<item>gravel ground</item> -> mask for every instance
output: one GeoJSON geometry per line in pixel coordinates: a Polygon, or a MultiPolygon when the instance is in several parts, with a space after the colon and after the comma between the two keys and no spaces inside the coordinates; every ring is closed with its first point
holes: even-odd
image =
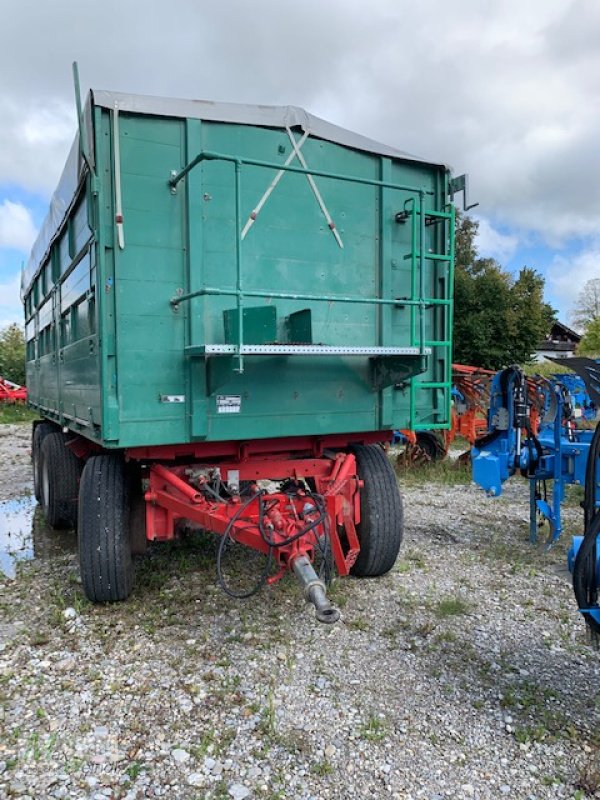
{"type": "MultiPolygon", "coordinates": [[[[527,486],[515,480],[500,499],[490,500],[470,485],[426,484],[405,489],[406,529],[402,555],[392,573],[378,580],[337,580],[330,593],[342,611],[343,621],[332,628],[318,625],[291,577],[245,603],[229,600],[215,586],[213,538],[200,536],[152,551],[137,564],[137,587],[127,604],[94,608],[82,598],[73,535],[56,539],[34,515],[35,560],[20,565],[16,579],[0,578],[0,797],[63,798],[331,798],[516,798],[585,798],[600,787],[598,712],[599,655],[589,647],[564,566],[566,541],[548,553],[527,543],[527,486]]],[[[2,465],[0,497],[5,498],[26,480],[28,428],[11,427],[0,443],[18,442],[13,463],[2,465]]],[[[233,555],[232,573],[251,580],[250,565],[243,552],[233,555]]],[[[578,529],[581,512],[574,506],[566,511],[566,526],[578,529]]]]}
{"type": "Polygon", "coordinates": [[[31,494],[32,489],[31,482],[30,454],[31,446],[31,424],[0,424],[0,501],[18,498],[31,494]]]}

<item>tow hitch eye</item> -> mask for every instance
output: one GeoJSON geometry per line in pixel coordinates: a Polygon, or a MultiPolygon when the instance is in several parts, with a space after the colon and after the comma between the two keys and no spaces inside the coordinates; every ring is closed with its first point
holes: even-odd
{"type": "Polygon", "coordinates": [[[301,555],[296,558],[293,563],[293,569],[299,581],[303,588],[305,600],[313,604],[316,610],[316,617],[319,622],[327,624],[332,624],[338,621],[340,617],[340,612],[330,602],[327,597],[325,584],[318,577],[310,561],[307,556],[301,555]]]}

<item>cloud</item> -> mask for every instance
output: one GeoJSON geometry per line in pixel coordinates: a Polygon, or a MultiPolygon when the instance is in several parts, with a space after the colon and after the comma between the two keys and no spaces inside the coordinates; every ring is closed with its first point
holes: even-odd
{"type": "Polygon", "coordinates": [[[21,203],[4,200],[0,206],[0,247],[8,248],[28,253],[36,237],[36,229],[30,211],[21,203]]]}
{"type": "Polygon", "coordinates": [[[76,126],[69,60],[60,54],[73,52],[73,42],[86,42],[81,61],[82,85],[141,93],[260,103],[297,104],[347,127],[470,173],[472,196],[495,225],[535,232],[546,242],[559,243],[571,237],[597,234],[600,217],[600,161],[597,144],[600,139],[600,3],[594,0],[507,0],[494,4],[471,0],[445,5],[433,0],[410,4],[384,0],[370,5],[368,15],[359,0],[308,0],[296,4],[265,0],[249,3],[238,0],[172,0],[169,4],[148,0],[143,15],[134,0],[105,0],[100,16],[95,5],[67,0],[41,4],[36,0],[20,0],[3,19],[0,58],[0,183],[13,181],[47,195],[58,178],[76,126]]]}
{"type": "Polygon", "coordinates": [[[62,101],[51,98],[38,102],[19,103],[17,99],[0,92],[0,117],[2,121],[0,128],[0,183],[17,185],[26,189],[36,191],[48,197],[56,186],[76,130],[75,115],[72,108],[62,101]]]}
{"type": "Polygon", "coordinates": [[[516,235],[508,234],[504,234],[494,228],[488,220],[484,218],[478,218],[479,227],[476,240],[476,244],[479,255],[483,258],[493,258],[502,263],[510,259],[515,252],[520,241],[516,235]]]}
{"type": "Polygon", "coordinates": [[[600,238],[593,242],[585,249],[571,257],[556,256],[546,271],[546,283],[550,292],[561,299],[561,306],[573,312],[575,304],[584,287],[585,283],[589,280],[600,277],[600,238]]]}
{"type": "Polygon", "coordinates": [[[4,283],[0,283],[0,330],[10,324],[15,322],[23,326],[23,318],[22,307],[20,297],[20,273],[17,273],[15,276],[4,283]]]}

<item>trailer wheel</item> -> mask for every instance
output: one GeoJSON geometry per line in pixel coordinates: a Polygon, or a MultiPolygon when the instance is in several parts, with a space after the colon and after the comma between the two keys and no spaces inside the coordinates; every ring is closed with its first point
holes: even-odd
{"type": "Polygon", "coordinates": [[[417,439],[417,444],[426,455],[432,463],[443,459],[446,455],[446,449],[443,441],[437,434],[431,431],[420,431],[416,433],[417,439]]]}
{"type": "Polygon", "coordinates": [[[129,596],[133,585],[133,567],[130,542],[130,483],[123,460],[118,455],[95,455],[87,461],[82,474],[80,486],[78,526],[80,567],[83,589],[88,599],[97,603],[114,602],[124,600],[129,596]]]}
{"type": "Polygon", "coordinates": [[[51,433],[56,432],[57,428],[52,424],[48,422],[41,422],[33,427],[32,438],[32,466],[34,494],[35,498],[39,503],[41,500],[41,445],[44,438],[51,433]]]}
{"type": "Polygon", "coordinates": [[[360,503],[361,521],[357,527],[357,532],[361,547],[359,555],[350,573],[360,577],[374,577],[382,575],[389,571],[396,561],[403,535],[403,505],[394,471],[383,449],[377,445],[355,446],[352,450],[356,458],[358,476],[364,483],[361,493],[360,503]]]}
{"type": "Polygon", "coordinates": [[[77,516],[78,487],[81,470],[81,462],[66,445],[64,435],[58,430],[45,435],[42,440],[40,450],[40,501],[46,520],[51,527],[57,529],[71,528],[75,527],[77,516]]]}

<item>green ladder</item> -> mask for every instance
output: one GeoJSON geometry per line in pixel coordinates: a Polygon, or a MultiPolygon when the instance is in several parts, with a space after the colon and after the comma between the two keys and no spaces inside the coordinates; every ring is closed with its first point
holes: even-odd
{"type": "Polygon", "coordinates": [[[416,398],[417,388],[445,392],[449,405],[451,395],[452,381],[452,347],[454,267],[455,219],[455,208],[451,203],[445,211],[425,210],[425,193],[421,193],[418,199],[410,198],[405,202],[404,211],[397,216],[397,221],[411,220],[411,251],[404,258],[411,261],[411,296],[410,315],[411,345],[419,348],[420,353],[424,353],[427,348],[444,348],[446,352],[444,375],[443,381],[427,381],[419,382],[415,377],[410,384],[410,430],[416,431],[436,428],[450,428],[449,413],[447,424],[416,422],[416,398]],[[442,262],[448,265],[444,283],[445,287],[444,297],[426,298],[425,293],[426,262],[442,262]],[[444,315],[443,340],[427,340],[425,336],[425,309],[434,306],[442,306],[448,310],[444,315]],[[429,252],[426,248],[426,228],[438,224],[442,231],[440,238],[443,244],[443,253],[429,252]]]}

